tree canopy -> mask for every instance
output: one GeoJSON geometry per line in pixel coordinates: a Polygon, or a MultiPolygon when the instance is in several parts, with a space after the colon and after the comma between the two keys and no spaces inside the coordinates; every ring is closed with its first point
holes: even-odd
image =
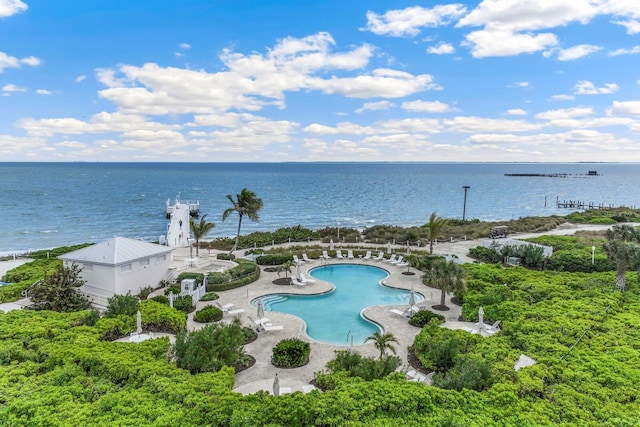
{"type": "Polygon", "coordinates": [[[234,205],[224,211],[222,217],[222,221],[225,221],[228,216],[234,212],[238,214],[238,226],[236,239],[234,245],[230,251],[230,253],[236,250],[238,247],[243,216],[247,216],[251,221],[259,221],[259,211],[263,208],[263,203],[262,199],[258,198],[256,194],[245,188],[241,190],[240,194],[237,194],[235,199],[230,194],[225,197],[234,205]]]}

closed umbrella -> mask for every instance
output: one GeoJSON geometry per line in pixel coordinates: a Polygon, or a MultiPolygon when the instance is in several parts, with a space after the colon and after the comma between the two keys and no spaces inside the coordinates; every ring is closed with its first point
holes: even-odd
{"type": "Polygon", "coordinates": [[[388,242],[387,245],[387,254],[391,254],[391,242],[388,242]]]}
{"type": "Polygon", "coordinates": [[[412,286],[410,293],[409,300],[409,315],[412,316],[417,307],[414,306],[416,305],[415,298],[415,294],[412,286]]]}
{"type": "Polygon", "coordinates": [[[297,277],[299,280],[301,273],[300,262],[299,264],[298,262],[297,267],[297,277]]]}
{"type": "Polygon", "coordinates": [[[484,311],[482,306],[480,306],[478,312],[479,322],[479,327],[482,328],[484,327],[484,311]]]}
{"type": "Polygon", "coordinates": [[[137,333],[139,336],[142,332],[142,326],[141,313],[139,309],[137,312],[137,333]]]}
{"type": "Polygon", "coordinates": [[[262,298],[261,297],[258,301],[257,310],[257,317],[259,318],[260,322],[264,316],[264,307],[262,298]]]}
{"type": "Polygon", "coordinates": [[[273,392],[274,396],[279,396],[280,394],[280,386],[279,381],[278,374],[276,374],[275,379],[273,385],[273,392]]]}
{"type": "Polygon", "coordinates": [[[334,249],[334,243],[332,238],[330,241],[330,248],[329,248],[332,252],[334,249]]]}

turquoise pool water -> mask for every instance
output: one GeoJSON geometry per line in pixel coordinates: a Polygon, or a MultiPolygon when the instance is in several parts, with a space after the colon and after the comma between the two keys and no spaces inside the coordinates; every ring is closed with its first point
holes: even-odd
{"type": "MultiPolygon", "coordinates": [[[[318,267],[310,271],[310,275],[317,279],[326,281],[335,285],[335,290],[329,293],[320,295],[306,295],[272,294],[262,298],[266,311],[276,311],[296,315],[305,321],[307,335],[315,340],[335,345],[362,344],[373,332],[381,330],[378,325],[363,318],[359,313],[366,307],[377,305],[389,305],[408,304],[409,291],[387,287],[379,283],[388,276],[387,271],[378,267],[363,265],[342,264],[318,267]]],[[[423,296],[416,292],[416,302],[423,300],[423,296]]]]}

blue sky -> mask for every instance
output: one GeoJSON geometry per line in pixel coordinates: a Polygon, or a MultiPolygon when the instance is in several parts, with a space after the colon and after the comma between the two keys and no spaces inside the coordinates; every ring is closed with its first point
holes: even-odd
{"type": "Polygon", "coordinates": [[[0,0],[0,161],[192,161],[196,162],[279,161],[601,161],[640,162],[640,0],[484,0],[453,2],[369,1],[165,1],[74,1],[0,0]]]}

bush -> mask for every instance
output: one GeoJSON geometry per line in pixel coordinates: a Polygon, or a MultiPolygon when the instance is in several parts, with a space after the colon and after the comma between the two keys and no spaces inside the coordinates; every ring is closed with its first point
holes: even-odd
{"type": "Polygon", "coordinates": [[[444,316],[432,312],[428,310],[421,310],[414,314],[409,321],[410,325],[422,328],[433,320],[438,324],[442,324],[445,320],[444,316]]]}
{"type": "Polygon", "coordinates": [[[310,344],[295,338],[287,339],[281,341],[273,348],[272,363],[274,366],[282,368],[293,368],[306,365],[309,361],[309,357],[311,349],[310,344]]]}
{"type": "Polygon", "coordinates": [[[368,381],[384,378],[395,371],[401,363],[400,358],[395,356],[385,357],[381,359],[376,359],[363,356],[356,352],[351,350],[335,350],[336,358],[326,363],[330,373],[329,377],[316,375],[316,380],[325,383],[321,385],[323,388],[332,382],[331,376],[335,374],[344,375],[347,377],[356,377],[368,381]]]}
{"type": "Polygon", "coordinates": [[[95,310],[92,310],[88,311],[87,315],[83,317],[82,318],[79,322],[78,325],[94,326],[99,319],[100,319],[100,315],[99,311],[94,309],[95,310]]]}
{"type": "Polygon", "coordinates": [[[229,260],[227,261],[235,260],[236,256],[232,254],[220,253],[215,257],[219,260],[229,260]]]}
{"type": "Polygon", "coordinates": [[[184,272],[179,274],[177,279],[176,280],[178,288],[180,288],[182,280],[187,279],[195,279],[197,284],[198,285],[202,284],[204,278],[204,274],[202,273],[188,272],[184,272]]]}
{"type": "Polygon", "coordinates": [[[177,310],[181,311],[187,314],[193,311],[195,308],[193,305],[193,298],[189,295],[183,295],[185,296],[180,296],[174,299],[173,304],[173,308],[177,310]]]}
{"type": "Polygon", "coordinates": [[[140,289],[138,296],[141,300],[146,300],[148,297],[153,291],[153,287],[151,286],[147,286],[140,289]]]}
{"type": "Polygon", "coordinates": [[[168,295],[171,293],[173,293],[177,295],[181,293],[181,290],[179,286],[172,285],[172,286],[167,287],[164,292],[164,295],[168,295]]]}
{"type": "Polygon", "coordinates": [[[200,301],[205,301],[203,302],[216,300],[220,297],[214,292],[206,292],[200,299],[200,301]]]}
{"type": "Polygon", "coordinates": [[[167,296],[163,295],[159,295],[152,297],[150,300],[163,304],[168,306],[169,304],[169,299],[167,296]]]}
{"type": "Polygon", "coordinates": [[[288,261],[293,261],[292,255],[288,254],[268,254],[266,255],[261,255],[256,258],[256,263],[259,265],[280,265],[285,263],[288,261]]]}
{"type": "Polygon", "coordinates": [[[463,389],[470,389],[478,391],[484,390],[490,383],[491,372],[489,362],[476,356],[476,357],[465,355],[458,357],[453,367],[447,372],[434,375],[432,385],[440,388],[449,389],[453,389],[459,391],[463,389]]]}
{"type": "Polygon", "coordinates": [[[139,300],[135,297],[128,293],[125,295],[115,295],[108,299],[108,306],[105,315],[108,317],[112,317],[120,315],[135,315],[139,308],[139,300]]]}
{"type": "Polygon", "coordinates": [[[207,306],[202,309],[197,311],[194,316],[194,321],[200,323],[208,323],[221,320],[223,316],[223,312],[219,308],[212,306],[207,306]]]}
{"type": "Polygon", "coordinates": [[[244,286],[257,280],[260,275],[260,268],[254,263],[250,261],[242,259],[237,259],[238,265],[224,273],[210,273],[207,285],[207,291],[224,291],[244,286]],[[221,281],[224,276],[228,280],[221,281]]]}
{"type": "Polygon", "coordinates": [[[248,358],[243,349],[244,337],[241,327],[236,323],[232,324],[214,324],[206,326],[200,330],[191,332],[183,331],[176,336],[176,342],[173,348],[178,367],[189,370],[192,374],[206,372],[216,372],[224,366],[232,366],[248,363],[248,358]]]}

